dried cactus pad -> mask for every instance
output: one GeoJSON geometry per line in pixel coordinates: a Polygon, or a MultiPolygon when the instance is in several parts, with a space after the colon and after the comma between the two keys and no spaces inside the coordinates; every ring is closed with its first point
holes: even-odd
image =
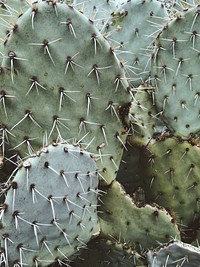
{"type": "Polygon", "coordinates": [[[46,266],[52,262],[66,260],[81,248],[86,246],[87,242],[94,236],[99,233],[99,227],[97,215],[98,177],[95,161],[89,153],[81,151],[79,147],[67,144],[56,144],[55,146],[51,145],[43,149],[35,156],[24,161],[11,183],[6,196],[1,213],[3,227],[0,231],[1,241],[1,263],[5,262],[5,266],[16,266],[40,266],[46,266]]]}

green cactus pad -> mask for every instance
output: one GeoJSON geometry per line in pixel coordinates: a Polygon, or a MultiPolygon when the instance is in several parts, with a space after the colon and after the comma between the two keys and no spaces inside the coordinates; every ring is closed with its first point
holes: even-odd
{"type": "Polygon", "coordinates": [[[70,5],[63,3],[39,2],[25,12],[16,22],[17,27],[5,43],[4,56],[0,77],[1,84],[0,89],[1,96],[0,111],[3,115],[0,121],[2,137],[6,132],[6,141],[14,149],[18,149],[22,156],[32,154],[45,144],[55,140],[59,141],[66,140],[79,144],[98,156],[98,166],[102,171],[101,177],[108,183],[115,178],[123,150],[126,149],[124,144],[127,134],[120,119],[128,113],[129,103],[131,96],[126,89],[128,85],[123,70],[106,40],[98,32],[92,22],[70,5]]]}
{"type": "Polygon", "coordinates": [[[152,141],[141,156],[141,174],[142,172],[145,183],[145,189],[150,200],[157,203],[173,213],[175,217],[181,226],[189,227],[195,220],[199,218],[199,186],[200,180],[199,171],[200,173],[199,164],[199,158],[200,148],[198,144],[195,144],[195,140],[190,139],[190,142],[175,138],[167,138],[163,137],[163,140],[152,141]]]}
{"type": "Polygon", "coordinates": [[[99,225],[97,216],[98,176],[96,169],[96,163],[89,153],[83,151],[78,147],[67,144],[55,144],[44,148],[34,156],[21,163],[18,171],[14,178],[10,183],[6,195],[4,204],[2,205],[1,214],[2,226],[0,231],[1,241],[1,264],[5,263],[5,266],[21,266],[25,265],[30,266],[46,266],[52,262],[67,260],[71,256],[79,251],[82,247],[86,247],[87,242],[94,236],[99,235],[99,225]]]}
{"type": "Polygon", "coordinates": [[[118,182],[113,182],[109,187],[106,192],[102,200],[104,204],[101,208],[102,214],[100,213],[101,236],[107,238],[112,237],[123,240],[129,243],[130,245],[142,250],[152,247],[156,247],[157,242],[166,242],[173,236],[179,237],[179,232],[177,228],[176,224],[174,224],[172,218],[165,210],[155,206],[145,205],[139,208],[134,204],[133,200],[130,196],[126,194],[118,182]]]}
{"type": "Polygon", "coordinates": [[[114,51],[120,60],[121,64],[125,70],[128,77],[134,86],[139,84],[147,79],[150,71],[151,56],[153,43],[157,35],[161,30],[166,21],[167,17],[167,13],[159,1],[149,0],[144,1],[138,0],[135,1],[128,1],[113,13],[109,21],[104,35],[109,41],[114,51]]]}
{"type": "Polygon", "coordinates": [[[200,39],[198,38],[200,25],[199,10],[199,6],[191,9],[181,17],[177,17],[176,19],[169,23],[165,30],[158,36],[154,53],[152,57],[152,84],[156,88],[155,100],[158,112],[162,112],[165,123],[175,134],[183,137],[187,137],[192,133],[199,133],[200,127],[200,95],[199,84],[200,80],[199,75],[199,65],[200,39]]]}
{"type": "Polygon", "coordinates": [[[153,88],[146,86],[142,85],[135,89],[134,101],[132,101],[129,115],[130,125],[130,131],[127,142],[129,142],[134,145],[139,146],[147,145],[148,143],[155,134],[162,133],[166,130],[166,127],[160,118],[161,114],[157,110],[155,104],[155,92],[153,88]]]}
{"type": "Polygon", "coordinates": [[[178,266],[189,267],[196,267],[200,266],[200,249],[196,248],[193,246],[183,242],[175,240],[167,244],[165,244],[158,248],[154,251],[149,251],[147,254],[147,258],[150,265],[150,266],[155,267],[165,266],[166,267],[174,267],[178,266]]]}

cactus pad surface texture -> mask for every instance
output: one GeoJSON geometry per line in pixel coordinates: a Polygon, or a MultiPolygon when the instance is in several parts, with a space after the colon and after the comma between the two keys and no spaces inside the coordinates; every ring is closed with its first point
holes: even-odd
{"type": "Polygon", "coordinates": [[[200,205],[200,166],[199,162],[200,148],[200,80],[199,76],[200,56],[200,4],[195,0],[171,2],[151,0],[101,0],[0,0],[0,242],[0,267],[40,267],[44,266],[95,267],[200,267],[200,205]]]}
{"type": "Polygon", "coordinates": [[[157,90],[155,99],[158,112],[162,112],[164,121],[165,121],[169,129],[177,135],[184,137],[188,137],[192,133],[199,133],[200,129],[199,102],[199,75],[198,71],[199,67],[199,62],[200,40],[197,38],[199,29],[199,4],[197,6],[188,10],[182,17],[178,17],[170,22],[162,33],[158,35],[154,54],[152,57],[152,79],[154,86],[157,90]]]}
{"type": "Polygon", "coordinates": [[[4,44],[3,59],[0,76],[1,86],[1,135],[5,137],[1,145],[3,150],[6,143],[9,143],[13,150],[18,150],[22,157],[32,154],[45,144],[49,144],[53,140],[59,141],[66,140],[83,144],[84,147],[94,153],[99,155],[98,159],[99,169],[103,169],[101,177],[108,183],[114,178],[119,165],[127,134],[120,120],[124,105],[126,106],[132,96],[125,90],[128,86],[123,71],[117,59],[110,49],[108,42],[99,34],[92,22],[70,5],[48,1],[36,3],[19,17],[4,44]]]}
{"type": "Polygon", "coordinates": [[[157,249],[158,250],[148,252],[148,259],[151,267],[158,267],[162,266],[171,267],[181,266],[188,267],[199,267],[200,265],[200,252],[199,248],[196,248],[188,244],[186,244],[176,240],[174,240],[169,243],[164,245],[157,249]]]}
{"type": "Polygon", "coordinates": [[[52,262],[62,262],[61,259],[67,260],[73,254],[78,252],[91,238],[99,233],[99,225],[97,215],[98,175],[96,169],[96,163],[89,153],[81,151],[79,147],[66,144],[55,144],[44,148],[34,156],[23,162],[8,189],[1,213],[2,227],[0,231],[1,237],[1,265],[4,261],[5,266],[46,266],[52,262]]]}

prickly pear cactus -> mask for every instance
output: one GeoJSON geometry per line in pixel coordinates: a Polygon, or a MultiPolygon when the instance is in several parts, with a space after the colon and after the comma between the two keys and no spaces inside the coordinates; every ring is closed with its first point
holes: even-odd
{"type": "Polygon", "coordinates": [[[174,134],[184,137],[188,137],[192,133],[199,133],[200,129],[199,100],[199,75],[198,71],[199,67],[199,60],[200,42],[198,37],[199,25],[199,5],[185,13],[183,17],[178,17],[169,23],[166,28],[157,38],[154,54],[152,57],[152,76],[151,80],[154,87],[156,88],[155,101],[158,111],[162,113],[163,119],[170,130],[174,132],[174,134]]]}
{"type": "Polygon", "coordinates": [[[5,43],[0,78],[1,84],[0,88],[1,100],[0,111],[3,115],[0,122],[1,126],[1,137],[5,137],[1,145],[3,151],[5,143],[9,143],[12,149],[20,151],[22,157],[32,154],[45,144],[49,143],[53,140],[70,140],[81,145],[98,156],[98,166],[102,171],[101,176],[104,181],[109,182],[115,178],[123,151],[126,148],[124,144],[127,134],[126,130],[122,124],[121,119],[127,112],[131,96],[126,89],[128,85],[123,70],[108,43],[98,32],[92,22],[70,5],[48,1],[36,3],[17,19],[16,24],[5,43]]]}
{"type": "Polygon", "coordinates": [[[173,240],[167,244],[163,244],[162,246],[158,248],[154,251],[149,251],[147,254],[147,258],[149,263],[151,267],[161,267],[159,266],[172,267],[180,266],[187,267],[199,267],[200,265],[200,249],[192,246],[193,245],[186,244],[182,242],[177,240],[173,240]]]}
{"type": "Polygon", "coordinates": [[[145,205],[138,207],[135,204],[132,198],[128,195],[125,192],[121,186],[118,182],[115,181],[107,188],[106,193],[102,198],[104,204],[100,208],[101,211],[100,216],[101,233],[99,235],[105,238],[113,237],[118,240],[119,238],[127,242],[132,246],[137,247],[139,252],[143,251],[151,247],[156,247],[157,242],[168,242],[171,236],[181,237],[178,229],[172,218],[165,209],[161,209],[155,206],[145,205]]]}
{"type": "Polygon", "coordinates": [[[2,226],[0,230],[1,241],[0,260],[1,267],[46,266],[50,263],[69,266],[77,253],[88,244],[89,252],[81,255],[75,264],[88,266],[92,264],[96,266],[103,267],[107,264],[111,266],[147,266],[147,259],[150,267],[195,266],[199,263],[199,250],[176,240],[166,244],[172,237],[198,244],[199,234],[199,131],[199,50],[199,5],[192,7],[195,3],[178,1],[179,10],[172,9],[173,15],[166,13],[165,4],[154,1],[125,1],[74,1],[40,0],[32,3],[8,0],[0,2],[0,24],[1,52],[0,85],[0,157],[2,169],[0,175],[9,177],[7,182],[1,184],[1,200],[3,199],[0,216],[2,226]],[[17,164],[17,173],[11,169],[7,162],[17,164]],[[102,182],[98,190],[98,174],[102,182]],[[165,244],[157,249],[157,242],[165,244]],[[126,186],[126,193],[120,183],[126,186]],[[123,150],[127,151],[122,158],[123,150]],[[97,218],[97,207],[100,214],[97,218]],[[98,234],[98,239],[93,239],[98,234]]]}
{"type": "Polygon", "coordinates": [[[155,202],[169,210],[174,216],[180,225],[180,227],[194,228],[197,220],[199,219],[199,184],[200,180],[199,173],[199,156],[200,150],[199,145],[186,141],[173,137],[154,141],[144,150],[141,156],[143,158],[141,171],[145,186],[144,187],[145,191],[148,192],[147,197],[149,200],[155,202]]]}
{"type": "Polygon", "coordinates": [[[99,234],[99,225],[97,215],[98,177],[96,163],[90,154],[81,150],[79,147],[62,143],[64,144],[56,144],[45,147],[34,156],[21,163],[13,180],[8,181],[5,200],[2,206],[1,213],[1,218],[2,226],[0,231],[1,241],[1,250],[0,265],[5,264],[5,266],[46,266],[52,262],[60,262],[60,264],[82,248],[86,246],[87,242],[94,236],[99,234]]]}
{"type": "Polygon", "coordinates": [[[168,18],[166,11],[158,1],[147,0],[145,1],[138,0],[136,1],[128,1],[111,14],[111,17],[107,23],[104,34],[110,43],[114,51],[120,60],[120,62],[123,67],[130,82],[135,86],[146,80],[149,75],[151,63],[151,55],[154,41],[157,35],[162,29],[168,18]]]}
{"type": "Polygon", "coordinates": [[[135,146],[140,146],[146,145],[150,142],[152,137],[158,133],[159,134],[165,131],[166,127],[160,118],[161,114],[157,110],[155,104],[155,92],[154,88],[145,85],[141,85],[135,89],[134,98],[131,104],[129,115],[130,126],[130,130],[129,134],[127,138],[127,142],[129,142],[135,146]]]}

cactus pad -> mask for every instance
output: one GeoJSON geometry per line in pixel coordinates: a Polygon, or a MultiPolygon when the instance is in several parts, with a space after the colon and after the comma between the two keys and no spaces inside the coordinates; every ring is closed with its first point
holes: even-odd
{"type": "Polygon", "coordinates": [[[87,242],[94,236],[99,233],[99,225],[97,215],[98,177],[95,160],[88,153],[81,151],[79,147],[67,144],[55,144],[44,148],[40,151],[36,155],[21,163],[17,172],[14,178],[10,183],[1,211],[2,227],[0,231],[1,239],[1,264],[5,263],[5,266],[15,266],[14,264],[33,266],[46,266],[52,262],[68,260],[70,256],[78,252],[82,247],[86,247],[87,242]]]}

